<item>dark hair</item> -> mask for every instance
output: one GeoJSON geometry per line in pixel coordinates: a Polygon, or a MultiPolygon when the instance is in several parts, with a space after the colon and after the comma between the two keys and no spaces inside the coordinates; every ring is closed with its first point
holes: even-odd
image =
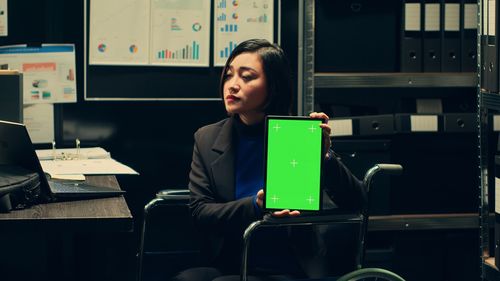
{"type": "Polygon", "coordinates": [[[226,74],[229,66],[235,57],[243,53],[255,53],[259,55],[262,61],[264,73],[267,83],[267,97],[264,109],[265,114],[284,115],[291,115],[293,96],[293,91],[290,70],[290,66],[283,50],[279,45],[271,43],[264,39],[252,39],[239,43],[230,55],[226,62],[221,75],[220,86],[220,95],[224,98],[223,94],[224,85],[226,78],[226,74]]]}

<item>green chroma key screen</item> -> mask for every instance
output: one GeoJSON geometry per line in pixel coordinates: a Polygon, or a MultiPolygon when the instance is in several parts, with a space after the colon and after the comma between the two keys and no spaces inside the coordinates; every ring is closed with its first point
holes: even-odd
{"type": "Polygon", "coordinates": [[[273,117],[269,116],[266,121],[265,180],[265,197],[264,201],[265,209],[272,210],[282,209],[316,211],[320,209],[320,180],[322,157],[322,131],[320,127],[322,120],[296,117],[273,117]]]}

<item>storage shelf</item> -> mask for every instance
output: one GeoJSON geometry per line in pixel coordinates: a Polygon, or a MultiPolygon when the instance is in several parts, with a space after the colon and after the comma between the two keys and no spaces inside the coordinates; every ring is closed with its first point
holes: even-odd
{"type": "Polygon", "coordinates": [[[478,213],[455,213],[451,214],[423,214],[401,215],[377,216],[370,216],[369,218],[368,231],[386,231],[417,230],[433,230],[456,229],[470,229],[479,228],[479,218],[478,213]]]}
{"type": "Polygon", "coordinates": [[[478,81],[477,73],[469,72],[445,73],[396,73],[314,73],[314,88],[395,88],[399,87],[404,88],[446,87],[477,87],[478,81]]]}
{"type": "Polygon", "coordinates": [[[485,108],[500,111],[500,94],[485,93],[481,93],[482,96],[483,106],[485,108]]]}

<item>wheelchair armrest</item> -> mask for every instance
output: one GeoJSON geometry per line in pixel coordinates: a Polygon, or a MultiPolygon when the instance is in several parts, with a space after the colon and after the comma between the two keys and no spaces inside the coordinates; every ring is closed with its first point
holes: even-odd
{"type": "Polygon", "coordinates": [[[189,203],[189,189],[164,189],[166,190],[161,190],[157,192],[156,197],[146,204],[144,208],[144,213],[146,216],[153,207],[160,205],[185,205],[189,203]]]}
{"type": "Polygon", "coordinates": [[[403,169],[402,165],[396,164],[388,164],[380,163],[373,166],[365,173],[363,181],[367,194],[370,190],[370,186],[372,178],[378,173],[381,172],[391,175],[399,175],[402,173],[403,169]]]}
{"type": "Polygon", "coordinates": [[[167,198],[179,196],[189,196],[189,189],[165,189],[157,192],[156,197],[159,198],[167,198]]]}

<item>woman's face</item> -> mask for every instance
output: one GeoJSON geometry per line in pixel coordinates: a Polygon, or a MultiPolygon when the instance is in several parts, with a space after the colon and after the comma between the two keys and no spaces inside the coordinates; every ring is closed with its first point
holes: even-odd
{"type": "Polygon", "coordinates": [[[233,114],[238,114],[243,122],[247,124],[253,124],[261,121],[264,117],[263,106],[267,97],[267,83],[263,68],[262,62],[260,56],[256,53],[250,53],[246,52],[236,56],[230,64],[226,72],[226,77],[223,88],[224,100],[225,107],[227,112],[233,114]]]}

